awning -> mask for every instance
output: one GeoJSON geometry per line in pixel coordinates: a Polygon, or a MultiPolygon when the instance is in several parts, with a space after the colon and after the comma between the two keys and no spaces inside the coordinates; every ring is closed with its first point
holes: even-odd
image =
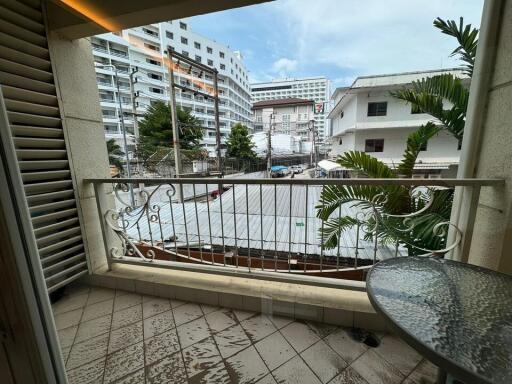
{"type": "Polygon", "coordinates": [[[333,171],[345,170],[347,168],[345,168],[341,166],[337,163],[332,161],[326,160],[321,160],[318,164],[319,167],[328,172],[333,171]]]}

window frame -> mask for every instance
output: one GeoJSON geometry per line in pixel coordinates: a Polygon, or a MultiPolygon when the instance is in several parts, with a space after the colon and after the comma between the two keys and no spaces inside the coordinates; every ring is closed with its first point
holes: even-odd
{"type": "Polygon", "coordinates": [[[365,153],[380,153],[384,152],[384,140],[383,138],[381,139],[365,139],[365,153]]]}
{"type": "Polygon", "coordinates": [[[387,116],[387,111],[388,103],[387,101],[383,101],[381,102],[368,102],[367,109],[367,117],[374,117],[387,116]],[[385,107],[383,111],[378,108],[379,105],[384,105],[385,107]],[[375,111],[371,111],[371,107],[375,107],[375,111]]]}

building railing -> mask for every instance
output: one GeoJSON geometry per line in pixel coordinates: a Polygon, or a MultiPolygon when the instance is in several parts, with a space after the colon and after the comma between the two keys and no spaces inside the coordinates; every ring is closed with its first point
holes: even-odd
{"type": "MultiPolygon", "coordinates": [[[[113,263],[130,264],[228,274],[330,286],[362,287],[365,273],[375,262],[387,258],[412,254],[434,254],[442,256],[460,245],[464,235],[458,226],[445,220],[432,227],[432,236],[441,239],[439,249],[429,249],[424,245],[405,240],[400,234],[412,232],[416,223],[415,219],[426,212],[435,202],[436,191],[458,187],[471,189],[477,196],[482,187],[496,187],[504,184],[504,180],[490,179],[221,179],[210,178],[145,179],[92,179],[87,181],[94,185],[109,267],[113,263]],[[405,187],[412,197],[422,195],[424,204],[417,207],[416,211],[394,214],[386,213],[382,208],[388,198],[386,194],[394,187],[405,187]],[[333,201],[327,201],[329,194],[336,194],[337,188],[375,188],[372,200],[345,199],[341,194],[333,201]],[[318,212],[321,205],[324,209],[327,203],[335,205],[327,208],[329,218],[318,212]],[[450,229],[453,233],[452,240],[445,240],[450,229]],[[333,228],[332,223],[349,223],[333,228]],[[115,205],[111,204],[110,193],[115,197],[115,205]],[[350,283],[347,279],[360,281],[350,283]],[[332,236],[338,239],[333,244],[332,236]]],[[[470,234],[476,213],[476,204],[466,216],[468,222],[461,225],[470,234]]]]}

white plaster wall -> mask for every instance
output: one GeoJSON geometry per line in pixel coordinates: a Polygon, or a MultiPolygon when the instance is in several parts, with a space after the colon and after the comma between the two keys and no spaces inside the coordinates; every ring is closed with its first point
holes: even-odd
{"type": "Polygon", "coordinates": [[[379,121],[380,122],[387,121],[385,122],[398,121],[419,121],[430,117],[425,114],[411,114],[411,105],[406,103],[391,96],[387,90],[385,91],[367,91],[369,92],[359,91],[357,94],[357,122],[359,123],[379,121]],[[386,116],[367,116],[368,108],[368,102],[388,102],[386,116]]]}
{"type": "MultiPolygon", "coordinates": [[[[355,136],[354,150],[365,151],[365,140],[370,139],[384,139],[384,152],[371,152],[374,157],[381,158],[401,158],[406,147],[406,141],[408,136],[418,128],[394,128],[390,129],[366,130],[357,130],[355,136]]],[[[461,152],[457,150],[458,141],[445,131],[442,131],[428,141],[427,150],[422,152],[419,157],[420,160],[426,160],[438,158],[452,158],[457,156],[461,152]]]]}
{"type": "Polygon", "coordinates": [[[341,112],[336,115],[331,121],[332,132],[333,136],[341,134],[348,129],[352,129],[355,127],[357,116],[357,101],[355,96],[349,95],[345,105],[342,109],[343,113],[343,117],[341,119],[341,112]]]}
{"type": "MultiPolygon", "coordinates": [[[[512,132],[511,128],[512,112],[512,1],[506,0],[501,10],[501,17],[497,22],[502,23],[498,28],[498,37],[496,43],[492,39],[486,47],[489,59],[496,52],[495,61],[491,68],[491,79],[486,90],[487,96],[484,120],[482,125],[478,149],[473,155],[477,157],[475,177],[488,178],[505,178],[505,187],[482,188],[474,229],[469,256],[470,263],[512,274],[512,153],[510,149],[512,145],[512,132]]],[[[479,95],[478,102],[482,102],[483,95],[479,95]]]]}

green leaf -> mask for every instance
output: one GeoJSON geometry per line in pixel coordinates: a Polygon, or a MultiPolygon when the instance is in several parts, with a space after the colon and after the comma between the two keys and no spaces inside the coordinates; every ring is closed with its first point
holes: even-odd
{"type": "Polygon", "coordinates": [[[444,20],[438,17],[433,23],[435,27],[441,30],[441,32],[450,36],[455,37],[459,45],[452,51],[451,56],[458,55],[465,64],[463,67],[466,73],[471,77],[473,73],[478,42],[478,35],[479,31],[470,24],[464,25],[463,17],[460,17],[458,25],[454,20],[444,20]]]}
{"type": "Polygon", "coordinates": [[[320,238],[322,242],[324,249],[330,249],[335,248],[338,244],[339,239],[342,232],[358,224],[358,222],[356,219],[349,216],[343,216],[327,220],[323,224],[323,228],[320,229],[320,238]]]}
{"type": "Polygon", "coordinates": [[[434,123],[430,122],[421,126],[419,129],[408,136],[406,149],[401,162],[398,167],[398,174],[402,177],[411,178],[413,173],[417,158],[421,151],[421,148],[428,143],[429,139],[436,135],[440,130],[434,123]]]}
{"type": "Polygon", "coordinates": [[[361,176],[373,178],[392,178],[396,177],[395,172],[384,163],[372,156],[364,152],[356,151],[348,151],[338,157],[337,163],[344,167],[352,170],[358,172],[361,176]]]}

